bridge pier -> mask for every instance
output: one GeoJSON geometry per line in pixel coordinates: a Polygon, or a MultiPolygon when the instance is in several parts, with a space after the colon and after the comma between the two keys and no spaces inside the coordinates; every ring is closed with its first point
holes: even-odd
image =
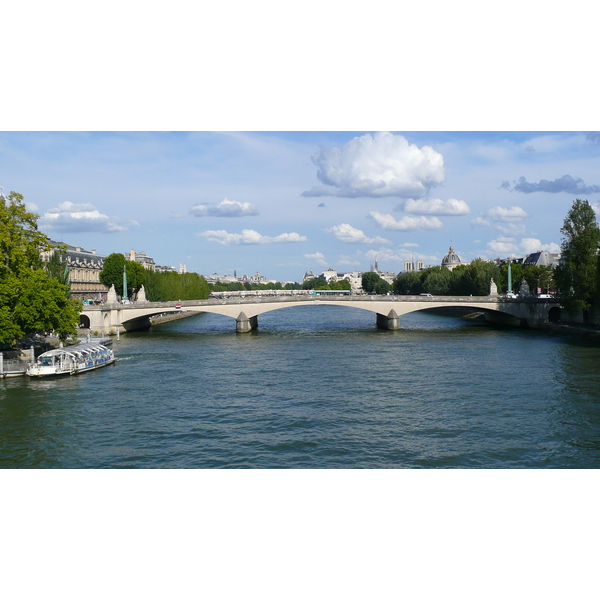
{"type": "Polygon", "coordinates": [[[392,309],[388,315],[377,313],[377,327],[381,329],[394,330],[400,330],[400,322],[398,314],[392,309]]]}
{"type": "Polygon", "coordinates": [[[257,316],[251,317],[250,318],[246,317],[245,313],[241,312],[236,320],[236,333],[243,333],[251,331],[258,327],[258,320],[257,316]]]}

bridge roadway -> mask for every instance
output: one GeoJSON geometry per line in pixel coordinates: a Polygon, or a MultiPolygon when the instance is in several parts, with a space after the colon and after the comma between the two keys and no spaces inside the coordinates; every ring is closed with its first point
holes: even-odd
{"type": "Polygon", "coordinates": [[[80,316],[82,325],[105,334],[148,328],[151,324],[150,318],[161,314],[178,313],[188,316],[204,312],[224,315],[236,319],[236,332],[247,332],[257,328],[259,315],[271,311],[294,306],[334,305],[358,308],[376,313],[376,323],[379,328],[394,330],[400,329],[400,317],[411,312],[437,308],[456,307],[468,308],[483,312],[487,320],[503,324],[535,327],[550,320],[554,321],[560,319],[560,306],[556,301],[536,298],[508,299],[497,296],[460,297],[440,296],[434,297],[412,296],[381,296],[353,295],[336,297],[326,296],[267,296],[263,297],[196,300],[176,302],[151,302],[124,304],[109,304],[85,307],[80,316]]]}

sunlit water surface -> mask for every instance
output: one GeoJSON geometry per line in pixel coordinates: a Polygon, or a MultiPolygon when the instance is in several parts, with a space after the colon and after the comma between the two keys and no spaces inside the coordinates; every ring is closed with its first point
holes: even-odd
{"type": "Polygon", "coordinates": [[[351,307],[288,307],[259,317],[259,329],[249,334],[236,334],[233,319],[205,314],[159,326],[149,331],[126,334],[113,344],[120,363],[81,376],[48,380],[9,379],[0,381],[0,468],[592,468],[600,465],[600,348],[575,339],[516,329],[498,329],[425,313],[403,316],[400,331],[377,330],[374,315],[351,307]]]}

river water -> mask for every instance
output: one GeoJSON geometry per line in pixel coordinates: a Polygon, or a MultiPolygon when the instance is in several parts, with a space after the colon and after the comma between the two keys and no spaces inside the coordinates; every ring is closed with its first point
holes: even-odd
{"type": "Polygon", "coordinates": [[[600,466],[600,347],[576,339],[527,330],[495,328],[453,318],[417,312],[402,318],[400,331],[377,330],[374,315],[351,307],[290,307],[259,316],[259,330],[246,334],[236,334],[234,320],[207,313],[122,336],[113,342],[119,364],[76,377],[48,380],[0,379],[0,468],[527,468],[594,468],[600,466]]]}

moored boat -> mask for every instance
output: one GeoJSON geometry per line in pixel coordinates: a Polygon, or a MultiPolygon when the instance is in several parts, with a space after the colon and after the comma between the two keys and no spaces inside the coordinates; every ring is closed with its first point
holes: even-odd
{"type": "Polygon", "coordinates": [[[116,361],[113,350],[98,343],[85,343],[70,347],[51,350],[40,355],[35,364],[30,365],[27,370],[27,375],[31,377],[42,377],[64,375],[73,375],[97,369],[112,364],[116,361]]]}

